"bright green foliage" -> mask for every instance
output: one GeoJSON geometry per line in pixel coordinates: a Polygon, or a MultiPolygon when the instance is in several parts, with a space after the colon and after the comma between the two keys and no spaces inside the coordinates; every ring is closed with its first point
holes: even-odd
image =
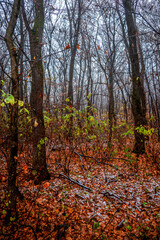
{"type": "Polygon", "coordinates": [[[4,104],[9,104],[14,105],[15,101],[14,96],[10,94],[7,94],[2,90],[1,89],[2,93],[2,98],[3,96],[1,103],[2,101],[1,106],[3,107],[6,105],[4,104]]]}
{"type": "Polygon", "coordinates": [[[123,136],[134,135],[134,131],[131,129],[126,132],[122,134],[123,136]]]}
{"type": "Polygon", "coordinates": [[[43,113],[45,125],[46,126],[50,125],[49,124],[52,120],[52,118],[50,118],[49,113],[46,111],[43,112],[43,113]]]}
{"type": "Polygon", "coordinates": [[[136,131],[139,132],[139,133],[144,135],[145,136],[151,136],[153,134],[154,130],[154,128],[149,129],[145,129],[145,127],[141,126],[139,127],[138,127],[134,130],[138,130],[136,131]]]}
{"type": "Polygon", "coordinates": [[[46,136],[44,139],[42,138],[37,146],[40,151],[41,149],[41,145],[45,144],[45,142],[49,140],[48,139],[46,136]]]}
{"type": "Polygon", "coordinates": [[[87,97],[88,100],[91,98],[92,94],[91,92],[87,97]]]}
{"type": "Polygon", "coordinates": [[[151,116],[149,120],[150,121],[155,120],[155,117],[153,116],[151,116]]]}
{"type": "Polygon", "coordinates": [[[7,213],[6,210],[3,210],[2,213],[4,215],[7,213]]]}
{"type": "Polygon", "coordinates": [[[3,86],[5,82],[3,81],[5,80],[1,80],[1,85],[3,86]]]}
{"type": "Polygon", "coordinates": [[[24,106],[24,102],[20,100],[18,100],[18,104],[21,108],[22,107],[24,106]]]}
{"type": "Polygon", "coordinates": [[[22,108],[22,110],[21,108],[19,112],[21,113],[24,112],[28,114],[29,116],[29,112],[28,109],[24,108],[22,108]]]}

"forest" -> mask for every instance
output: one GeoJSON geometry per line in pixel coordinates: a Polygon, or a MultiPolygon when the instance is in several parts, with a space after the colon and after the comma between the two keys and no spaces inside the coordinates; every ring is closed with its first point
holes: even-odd
{"type": "Polygon", "coordinates": [[[127,240],[156,240],[160,239],[160,0],[154,0],[0,0],[0,165],[0,239],[11,240],[70,240],[74,239],[95,240],[110,240],[114,239],[127,240]]]}

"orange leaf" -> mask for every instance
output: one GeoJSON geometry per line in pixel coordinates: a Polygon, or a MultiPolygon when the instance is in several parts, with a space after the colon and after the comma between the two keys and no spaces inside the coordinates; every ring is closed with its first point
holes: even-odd
{"type": "Polygon", "coordinates": [[[100,46],[98,44],[98,50],[101,50],[100,46]]]}
{"type": "Polygon", "coordinates": [[[79,44],[77,44],[77,49],[79,49],[79,44]]]}
{"type": "Polygon", "coordinates": [[[72,207],[71,209],[70,207],[68,210],[69,213],[72,213],[73,211],[72,207]]]}
{"type": "Polygon", "coordinates": [[[14,160],[17,161],[18,159],[18,157],[16,156],[14,156],[14,160]]]}
{"type": "Polygon", "coordinates": [[[48,188],[50,185],[50,183],[48,182],[44,183],[43,186],[44,188],[48,188]]]}
{"type": "Polygon", "coordinates": [[[65,48],[65,50],[70,49],[71,48],[69,43],[65,48]]]}
{"type": "Polygon", "coordinates": [[[107,54],[107,51],[105,51],[105,54],[107,54]]]}
{"type": "Polygon", "coordinates": [[[27,173],[28,171],[28,166],[24,166],[23,169],[24,169],[24,173],[27,173]]]}
{"type": "Polygon", "coordinates": [[[135,208],[135,213],[139,215],[141,213],[136,209],[135,208]]]}

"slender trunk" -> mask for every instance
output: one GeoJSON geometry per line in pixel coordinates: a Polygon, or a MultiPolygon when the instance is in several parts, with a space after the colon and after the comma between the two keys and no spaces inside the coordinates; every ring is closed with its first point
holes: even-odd
{"type": "Polygon", "coordinates": [[[113,88],[113,73],[112,68],[111,66],[109,77],[109,90],[108,88],[109,92],[109,136],[108,143],[108,147],[111,147],[112,135],[113,122],[114,114],[114,103],[113,88]]]}
{"type": "MultiPolygon", "coordinates": [[[[23,86],[23,70],[24,72],[23,63],[23,54],[21,50],[20,50],[19,54],[20,64],[20,70],[19,85],[19,97],[22,102],[24,97],[23,86]]],[[[20,12],[20,28],[21,40],[20,45],[22,50],[24,46],[24,38],[23,27],[22,12],[20,12]]]]}
{"type": "Polygon", "coordinates": [[[18,66],[18,60],[17,51],[16,47],[14,45],[14,41],[12,37],[13,37],[14,31],[18,17],[19,12],[20,8],[20,0],[15,0],[13,4],[11,16],[6,33],[6,34],[5,38],[10,57],[11,65],[11,72],[12,90],[12,94],[14,98],[15,102],[13,105],[10,105],[10,121],[9,125],[10,135],[10,139],[9,143],[10,149],[10,154],[9,158],[7,162],[8,172],[8,189],[10,201],[10,204],[8,209],[6,219],[8,223],[10,221],[10,217],[15,218],[17,218],[16,202],[17,196],[16,176],[17,166],[18,144],[18,110],[19,88],[18,66]]]}

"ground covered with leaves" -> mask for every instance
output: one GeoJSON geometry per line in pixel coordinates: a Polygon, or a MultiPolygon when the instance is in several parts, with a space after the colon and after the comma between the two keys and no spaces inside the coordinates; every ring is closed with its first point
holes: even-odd
{"type": "Polygon", "coordinates": [[[21,240],[26,239],[51,240],[92,239],[122,239],[126,240],[133,239],[160,239],[160,199],[159,152],[160,147],[157,143],[157,153],[156,157],[148,153],[138,157],[126,148],[122,150],[118,149],[115,143],[110,151],[107,150],[107,146],[100,149],[95,149],[95,144],[91,143],[87,145],[77,146],[58,145],[54,146],[51,144],[47,151],[48,155],[48,168],[51,175],[51,180],[43,182],[41,185],[35,185],[33,176],[35,173],[31,171],[30,146],[28,146],[18,158],[17,183],[20,191],[24,197],[22,201],[18,200],[17,206],[19,218],[17,222],[12,219],[9,225],[5,225],[4,220],[8,204],[8,199],[6,194],[7,184],[7,176],[6,161],[2,156],[0,186],[1,210],[0,208],[1,218],[0,239],[4,239],[9,240],[14,239],[21,240]]]}

